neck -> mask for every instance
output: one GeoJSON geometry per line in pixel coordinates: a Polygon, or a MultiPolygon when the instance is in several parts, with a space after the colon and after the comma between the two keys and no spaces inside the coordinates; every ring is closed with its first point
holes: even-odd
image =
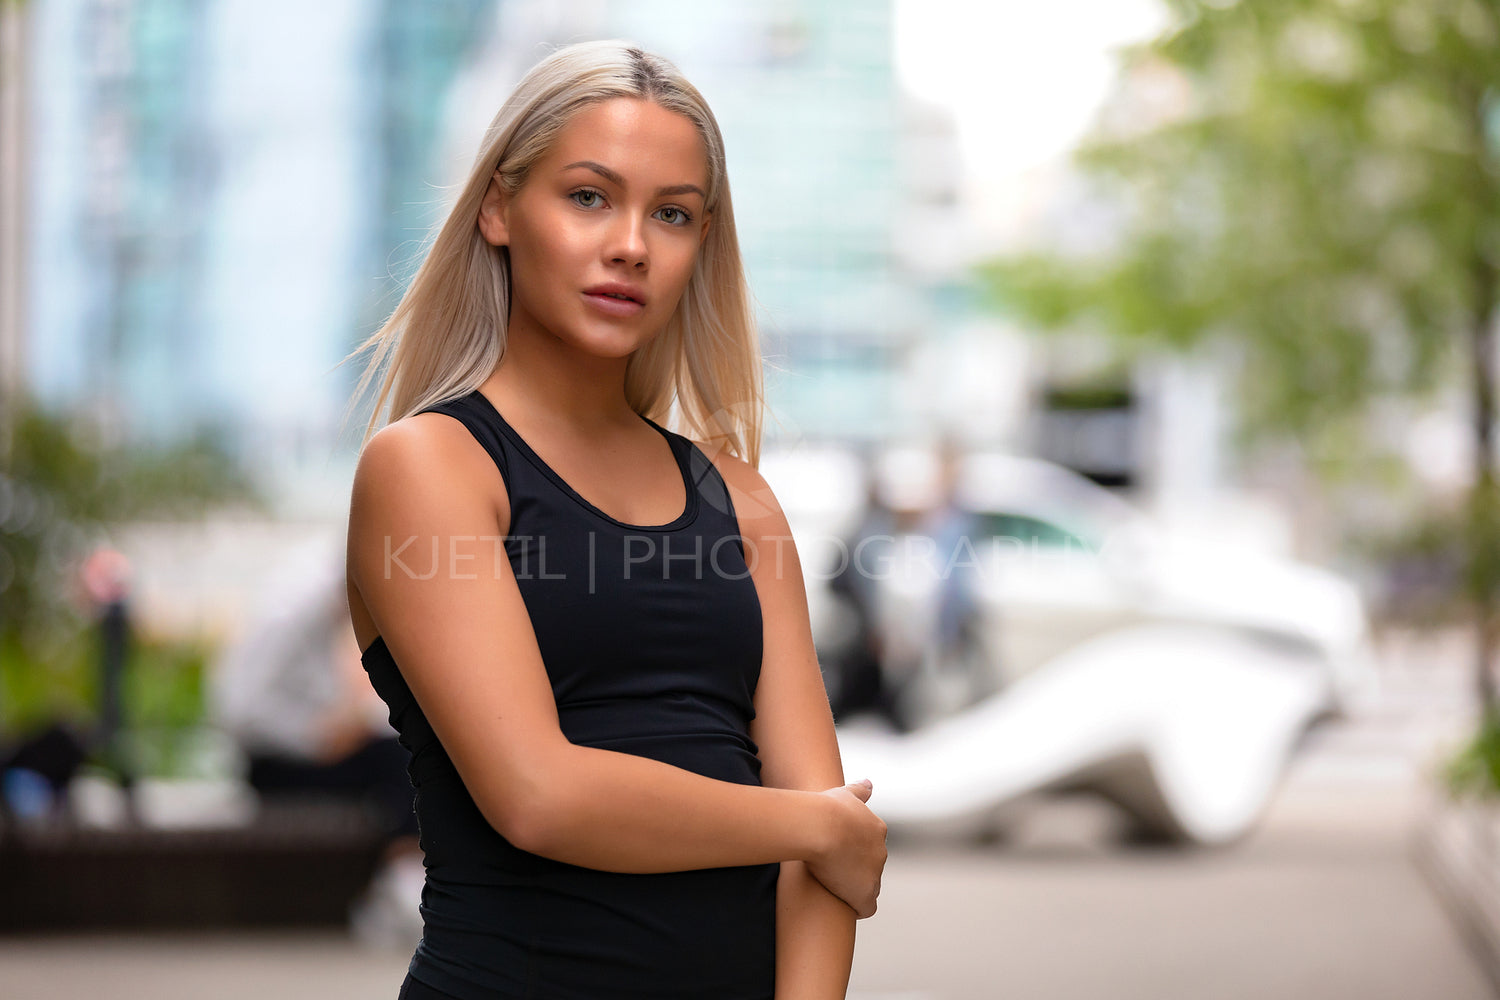
{"type": "Polygon", "coordinates": [[[616,358],[600,357],[582,352],[550,336],[512,327],[507,333],[507,347],[501,363],[482,386],[492,398],[530,414],[546,417],[586,434],[609,426],[639,422],[625,396],[625,374],[629,356],[616,358]]]}

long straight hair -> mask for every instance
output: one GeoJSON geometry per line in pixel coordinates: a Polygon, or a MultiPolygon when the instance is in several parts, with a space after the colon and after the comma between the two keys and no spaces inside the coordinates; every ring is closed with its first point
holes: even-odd
{"type": "Polygon", "coordinates": [[[383,409],[389,423],[477,389],[505,355],[512,276],[508,249],[487,243],[477,225],[480,204],[497,169],[504,190],[513,194],[574,115],[587,106],[618,96],[644,99],[689,118],[701,135],[710,168],[705,207],[713,220],[679,304],[666,326],[627,361],[625,393],[632,409],[666,427],[675,401],[680,432],[721,447],[758,467],[764,411],[762,364],[754,314],[736,232],[722,134],[704,98],[670,61],[619,39],[569,44],[544,59],[527,73],[490,123],[469,176],[403,296],[382,326],[340,364],[367,350],[374,350],[350,402],[351,411],[383,369],[379,390],[360,448],[380,428],[383,409]]]}

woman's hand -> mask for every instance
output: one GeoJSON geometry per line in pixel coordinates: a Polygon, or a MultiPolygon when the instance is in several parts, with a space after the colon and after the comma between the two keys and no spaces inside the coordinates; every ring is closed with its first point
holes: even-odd
{"type": "Polygon", "coordinates": [[[887,825],[865,805],[872,792],[872,784],[866,779],[820,792],[833,803],[831,810],[833,834],[823,854],[807,861],[808,869],[830,892],[844,900],[860,919],[875,914],[883,868],[887,858],[886,841],[887,825]]]}

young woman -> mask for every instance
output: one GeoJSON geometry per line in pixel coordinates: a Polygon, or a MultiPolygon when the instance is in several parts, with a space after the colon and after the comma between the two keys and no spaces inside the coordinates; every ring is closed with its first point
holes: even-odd
{"type": "Polygon", "coordinates": [[[874,913],[885,856],[885,825],[867,806],[869,783],[846,784],[812,641],[801,571],[784,515],[757,470],[761,421],[760,360],[736,236],[721,133],[702,97],[669,62],[618,40],[571,45],[546,58],[524,78],[489,128],[473,171],[404,297],[366,348],[376,349],[358,393],[388,360],[374,413],[388,404],[392,422],[366,439],[353,483],[348,542],[348,601],[365,668],[408,749],[427,873],[421,908],[425,930],[400,993],[403,998],[835,998],[846,992],[857,918],[874,913]],[[674,402],[688,436],[664,427],[674,402]]]}

